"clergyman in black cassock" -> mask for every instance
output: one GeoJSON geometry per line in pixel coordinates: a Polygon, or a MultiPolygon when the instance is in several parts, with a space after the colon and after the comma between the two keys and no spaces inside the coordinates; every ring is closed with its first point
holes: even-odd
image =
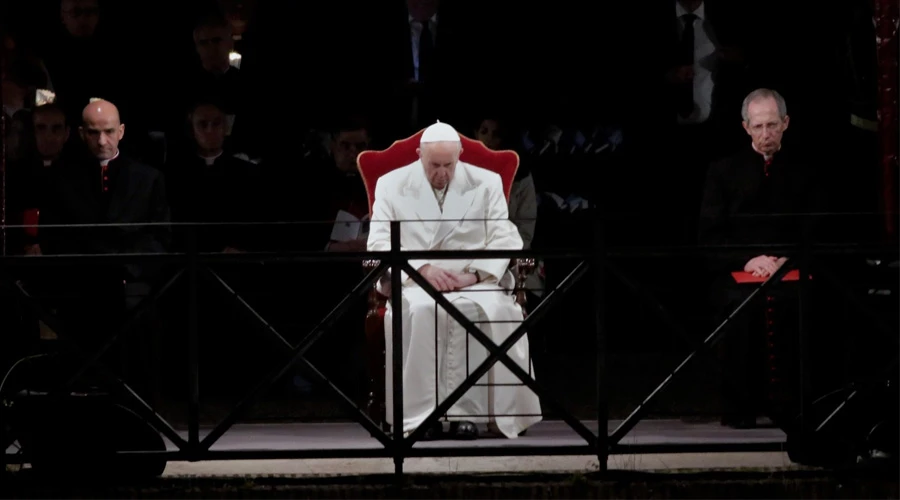
{"type": "MultiPolygon", "coordinates": [[[[87,254],[141,254],[166,252],[170,239],[170,216],[162,172],[119,154],[118,144],[125,132],[116,108],[111,102],[98,100],[85,107],[80,132],[90,154],[76,157],[63,168],[56,169],[48,181],[40,216],[39,243],[44,255],[87,254]]],[[[72,339],[83,349],[93,350],[121,326],[127,312],[149,294],[151,288],[160,277],[158,265],[135,260],[127,263],[81,263],[61,267],[53,283],[59,315],[69,330],[72,339]]],[[[132,331],[125,336],[130,340],[155,341],[153,332],[132,331]]],[[[145,314],[139,329],[150,326],[155,315],[151,312],[145,314]]],[[[135,352],[150,354],[148,349],[135,346],[135,352]]],[[[137,371],[141,364],[124,363],[137,371]]],[[[142,357],[142,363],[150,361],[142,357]]]]}
{"type": "MultiPolygon", "coordinates": [[[[787,129],[788,119],[783,99],[775,92],[762,89],[750,94],[744,106],[744,125],[752,139],[751,143],[734,155],[713,163],[708,171],[700,215],[698,239],[701,245],[737,245],[798,244],[802,238],[811,236],[809,219],[801,216],[814,208],[817,190],[810,172],[801,157],[781,145],[782,133],[787,129]]],[[[723,373],[724,425],[752,428],[759,413],[772,410],[764,407],[766,380],[763,352],[765,348],[764,309],[755,307],[735,321],[720,343],[723,373]]],[[[726,253],[709,259],[709,266],[714,278],[711,303],[716,311],[716,325],[732,312],[751,292],[755,285],[736,285],[730,273],[744,271],[763,277],[772,275],[784,261],[784,255],[772,255],[765,250],[726,253]]],[[[794,305],[789,300],[783,309],[784,317],[778,322],[788,347],[793,341],[791,331],[796,327],[796,316],[789,317],[794,305]]],[[[779,405],[794,403],[782,400],[774,402],[779,405]]]]}

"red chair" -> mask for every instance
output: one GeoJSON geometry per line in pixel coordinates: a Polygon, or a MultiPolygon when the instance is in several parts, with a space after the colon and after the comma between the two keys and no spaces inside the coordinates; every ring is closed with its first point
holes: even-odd
{"type": "MultiPolygon", "coordinates": [[[[368,397],[366,403],[369,416],[387,430],[385,419],[385,371],[386,365],[384,320],[387,298],[373,287],[369,295],[369,305],[365,327],[368,359],[369,383],[368,397]]],[[[372,212],[376,182],[381,176],[395,169],[411,164],[419,159],[416,153],[424,129],[410,137],[395,142],[387,149],[380,151],[364,151],[358,155],[358,168],[367,190],[370,216],[372,212]]],[[[519,166],[519,155],[513,151],[493,151],[479,141],[460,135],[463,150],[460,161],[498,173],[501,177],[507,201],[519,166]]],[[[524,308],[526,299],[525,280],[534,267],[534,259],[515,259],[516,285],[515,293],[517,302],[524,308]]],[[[374,269],[379,261],[366,261],[363,265],[368,270],[374,269]]]]}

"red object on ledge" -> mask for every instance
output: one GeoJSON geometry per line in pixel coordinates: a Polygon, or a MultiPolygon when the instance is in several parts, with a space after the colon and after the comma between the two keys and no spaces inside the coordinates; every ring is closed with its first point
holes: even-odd
{"type": "MultiPolygon", "coordinates": [[[[734,280],[737,284],[752,283],[761,283],[766,281],[768,277],[755,276],[751,273],[743,271],[736,271],[731,273],[734,280]]],[[[799,270],[794,269],[788,272],[782,279],[782,281],[799,281],[799,270]]],[[[811,275],[808,279],[812,279],[811,275]]]]}
{"type": "Polygon", "coordinates": [[[37,209],[29,209],[24,211],[23,216],[23,226],[30,226],[25,228],[25,232],[28,236],[33,238],[37,237],[40,211],[37,209]]]}

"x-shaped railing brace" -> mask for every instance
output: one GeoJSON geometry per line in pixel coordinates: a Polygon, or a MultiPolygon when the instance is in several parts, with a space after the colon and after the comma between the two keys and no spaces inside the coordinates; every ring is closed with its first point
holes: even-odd
{"type": "MultiPolygon", "coordinates": [[[[830,281],[834,288],[842,294],[844,298],[872,321],[876,328],[887,338],[896,339],[900,333],[885,322],[882,317],[878,314],[855,294],[851,292],[849,288],[832,270],[822,269],[817,272],[826,282],[830,281]]],[[[833,419],[846,408],[860,391],[855,388],[837,405],[833,411],[816,426],[814,433],[822,432],[833,419]]],[[[885,380],[890,377],[900,362],[900,357],[895,357],[882,373],[885,380]]]]}
{"type": "MultiPolygon", "coordinates": [[[[427,429],[441,418],[445,413],[499,361],[503,364],[550,407],[561,416],[564,421],[594,448],[598,437],[569,412],[534,380],[530,375],[508,356],[508,352],[549,309],[552,305],[558,302],[571,287],[588,270],[588,264],[582,262],[561,282],[557,288],[550,292],[505,341],[498,346],[477,326],[429,283],[420,273],[406,262],[402,262],[402,269],[456,321],[491,353],[443,402],[442,401],[402,443],[408,450],[423,436],[427,429]]],[[[394,428],[403,428],[399,423],[395,421],[394,428]]]]}
{"type": "MultiPolygon", "coordinates": [[[[789,259],[773,274],[764,282],[757,287],[721,323],[670,373],[668,377],[653,390],[609,436],[608,445],[610,450],[614,449],[625,435],[631,431],[649,410],[650,405],[684,368],[693,360],[718,341],[726,332],[727,327],[743,314],[747,306],[758,296],[781,281],[782,277],[791,269],[791,263],[789,259]]],[[[660,304],[656,312],[665,311],[660,304]]]]}
{"type": "Polygon", "coordinates": [[[89,369],[98,362],[105,352],[109,350],[120,337],[129,334],[138,321],[171,287],[184,273],[184,268],[176,272],[164,285],[158,288],[151,294],[141,300],[123,323],[92,355],[88,356],[86,360],[82,365],[58,391],[63,392],[70,389],[84,374],[89,369]]]}
{"type": "MultiPolygon", "coordinates": [[[[291,359],[279,369],[275,370],[242,399],[228,415],[197,445],[181,437],[171,424],[162,417],[125,382],[105,368],[99,367],[99,372],[133,399],[149,422],[173,442],[180,450],[196,456],[198,452],[207,451],[240,417],[256,399],[299,361],[317,379],[335,392],[341,402],[353,412],[361,424],[369,430],[386,448],[393,445],[389,437],[347,396],[303,356],[313,343],[324,334],[337,318],[344,314],[354,301],[362,297],[385,272],[386,265],[380,265],[374,269],[308,334],[295,347],[289,342],[216,273],[207,267],[203,267],[205,277],[218,284],[251,315],[257,320],[259,325],[269,333],[292,354],[291,359]]],[[[184,273],[183,268],[161,287],[141,301],[119,329],[113,334],[91,355],[84,354],[69,337],[67,329],[61,321],[16,281],[15,291],[47,325],[51,327],[70,350],[85,361],[73,376],[55,393],[61,393],[72,386],[87,370],[96,365],[104,353],[123,335],[128,333],[137,321],[184,273]]],[[[4,279],[6,286],[13,281],[4,279]]]]}
{"type": "Polygon", "coordinates": [[[606,259],[605,268],[622,283],[634,294],[640,299],[668,326],[670,330],[678,335],[688,346],[696,348],[700,345],[689,335],[683,325],[663,306],[662,302],[638,282],[627,275],[625,271],[608,259],[606,259]]]}
{"type": "MultiPolygon", "coordinates": [[[[455,319],[491,352],[491,356],[472,372],[459,388],[450,395],[420,427],[404,440],[403,447],[410,448],[420,438],[426,425],[437,420],[498,361],[502,362],[538,395],[542,395],[548,404],[562,415],[563,419],[592,445],[596,442],[596,436],[554,400],[544,395],[545,391],[520,367],[505,354],[565,293],[587,270],[587,265],[581,264],[567,276],[557,288],[549,293],[528,317],[504,343],[498,346],[485,334],[429,284],[416,270],[404,262],[403,269],[455,319]]],[[[325,383],[363,426],[387,448],[391,448],[395,443],[369,416],[307,360],[302,356],[311,346],[350,305],[368,291],[371,287],[385,272],[388,266],[387,262],[381,262],[299,343],[293,346],[220,277],[207,267],[207,274],[217,282],[269,333],[282,345],[291,350],[292,358],[289,362],[269,375],[235,406],[222,422],[208,434],[200,444],[200,450],[206,450],[230,428],[254,400],[298,361],[321,383],[325,383]]]]}
{"type": "MultiPolygon", "coordinates": [[[[10,289],[46,324],[53,329],[66,348],[75,356],[84,360],[83,365],[77,371],[61,388],[51,391],[50,395],[59,395],[69,388],[90,368],[95,365],[104,352],[112,346],[120,335],[128,333],[137,321],[160,296],[164,294],[183,272],[178,270],[172,278],[150,295],[146,297],[137,305],[123,324],[93,355],[86,354],[77,344],[66,325],[36,298],[31,295],[19,281],[15,281],[4,271],[0,277],[1,285],[10,289]]],[[[169,423],[161,416],[123,380],[102,366],[98,366],[98,373],[119,389],[124,391],[138,406],[137,410],[159,431],[172,441],[180,449],[184,449],[188,444],[169,423]]]]}
{"type": "Polygon", "coordinates": [[[229,428],[233,426],[250,405],[290,369],[297,363],[301,363],[306,370],[338,396],[339,401],[352,412],[353,416],[377,439],[387,448],[393,446],[391,439],[374,421],[310,362],[303,355],[333,324],[341,316],[351,307],[353,303],[364,295],[385,272],[387,264],[380,264],[373,269],[339,302],[337,306],[295,346],[287,340],[220,277],[207,267],[205,275],[211,278],[230,294],[233,299],[241,305],[243,310],[257,320],[257,325],[271,335],[291,356],[287,363],[273,370],[242,399],[229,413],[199,444],[199,451],[207,451],[229,428]]]}
{"type": "MultiPolygon", "coordinates": [[[[653,401],[685,366],[724,335],[723,331],[741,315],[748,304],[770,287],[776,286],[784,275],[791,270],[791,266],[786,263],[779,271],[755,289],[705,340],[695,347],[694,351],[684,359],[668,377],[644,399],[634,411],[613,432],[609,438],[610,449],[616,446],[621,440],[645,415],[653,401]]],[[[872,320],[878,330],[892,339],[897,336],[897,331],[886,324],[883,319],[848,289],[848,287],[830,270],[820,267],[816,273],[827,282],[831,282],[834,288],[842,293],[847,301],[872,320]]],[[[620,269],[607,260],[606,268],[635,293],[639,294],[656,313],[682,338],[693,344],[686,332],[666,310],[659,301],[633,281],[620,269]]],[[[819,432],[854,398],[858,391],[854,390],[837,406],[833,412],[816,427],[815,432],[819,432]]],[[[896,358],[885,371],[886,375],[898,365],[896,358]]]]}

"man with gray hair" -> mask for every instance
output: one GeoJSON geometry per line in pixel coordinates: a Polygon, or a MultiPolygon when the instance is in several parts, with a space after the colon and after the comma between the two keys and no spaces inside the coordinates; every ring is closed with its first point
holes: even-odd
{"type": "MultiPolygon", "coordinates": [[[[449,124],[437,123],[426,129],[421,138],[418,161],[384,175],[377,180],[368,244],[368,251],[390,251],[390,221],[401,221],[401,247],[406,250],[520,250],[524,245],[515,226],[509,219],[507,203],[500,175],[458,160],[463,149],[458,134],[449,124]]],[[[421,288],[404,273],[402,290],[392,290],[391,300],[402,300],[404,416],[401,432],[410,433],[451,393],[462,384],[468,373],[486,359],[487,352],[421,288]]],[[[411,265],[452,304],[473,321],[498,345],[508,338],[523,319],[523,312],[511,294],[514,278],[508,270],[510,258],[482,259],[410,260],[411,265]]],[[[483,423],[513,439],[542,418],[538,397],[499,362],[447,412],[451,437],[458,439],[474,439],[478,437],[477,423],[483,423]]],[[[527,337],[522,337],[507,354],[527,372],[532,374],[527,337]]],[[[392,327],[391,310],[388,306],[385,321],[387,360],[392,358],[392,327]]],[[[388,361],[386,373],[386,408],[392,407],[392,370],[388,361]]],[[[436,439],[444,430],[440,422],[426,432],[425,439],[436,439]]],[[[390,410],[386,419],[398,430],[390,410]]]]}
{"type": "MultiPolygon", "coordinates": [[[[762,88],[753,91],[744,99],[742,107],[743,128],[750,137],[749,144],[735,155],[713,163],[708,171],[700,215],[698,240],[701,245],[732,245],[795,244],[805,233],[800,217],[784,217],[810,211],[813,180],[800,159],[783,146],[783,136],[790,122],[785,101],[778,91],[762,88]]],[[[754,355],[756,344],[762,344],[763,335],[751,327],[749,320],[736,324],[722,344],[726,412],[722,424],[739,427],[753,427],[761,402],[764,383],[761,358],[754,355]]],[[[769,277],[786,261],[785,257],[776,253],[758,251],[735,253],[711,259],[711,267],[717,278],[713,290],[715,308],[727,315],[745,298],[746,290],[735,287],[730,273],[734,271],[743,271],[759,278],[769,277]]]]}

